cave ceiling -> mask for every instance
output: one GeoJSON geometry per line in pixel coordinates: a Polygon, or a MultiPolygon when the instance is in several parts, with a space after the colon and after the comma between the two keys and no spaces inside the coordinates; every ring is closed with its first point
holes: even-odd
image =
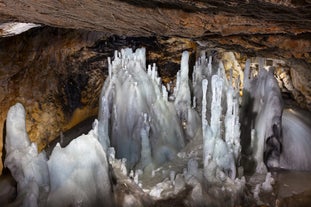
{"type": "Polygon", "coordinates": [[[227,1],[209,0],[178,0],[153,0],[149,1],[139,0],[122,0],[72,1],[62,0],[58,1],[36,0],[22,1],[0,0],[0,22],[7,22],[13,21],[22,22],[29,22],[63,28],[69,28],[103,32],[108,35],[141,36],[153,36],[153,35],[182,37],[200,41],[208,41],[209,44],[223,47],[229,49],[233,48],[250,52],[262,54],[272,53],[285,58],[302,58],[310,62],[311,2],[307,0],[247,0],[243,1],[231,0],[227,1]]]}

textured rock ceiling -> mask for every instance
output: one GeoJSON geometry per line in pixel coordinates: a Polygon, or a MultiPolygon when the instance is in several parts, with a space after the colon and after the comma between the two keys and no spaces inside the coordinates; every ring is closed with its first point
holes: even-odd
{"type": "MultiPolygon", "coordinates": [[[[31,140],[37,142],[41,149],[61,131],[67,130],[78,122],[97,113],[97,96],[106,75],[104,71],[107,56],[111,56],[113,49],[117,49],[121,45],[129,44],[136,47],[136,39],[108,39],[110,35],[145,37],[148,39],[140,39],[151,53],[148,54],[151,62],[156,62],[164,70],[159,72],[165,76],[167,71],[171,68],[178,69],[177,61],[182,50],[194,51],[197,43],[202,46],[214,47],[241,52],[251,56],[261,56],[285,59],[288,66],[292,65],[294,70],[290,70],[291,76],[295,78],[293,82],[298,97],[303,97],[302,103],[311,104],[311,79],[310,75],[311,55],[311,2],[307,0],[248,0],[244,1],[234,0],[225,1],[211,0],[147,0],[96,0],[92,1],[72,0],[61,0],[57,1],[43,0],[0,0],[0,23],[15,22],[28,22],[60,28],[75,29],[79,30],[54,29],[49,27],[35,29],[19,36],[0,39],[0,85],[1,89],[0,98],[0,153],[2,148],[3,128],[7,111],[9,107],[18,101],[23,103],[27,110],[27,127],[31,140]],[[166,66],[164,62],[170,62],[166,66]],[[299,67],[294,67],[298,63],[299,67]]],[[[4,33],[0,28],[0,35],[4,33]]]]}
{"type": "Polygon", "coordinates": [[[3,16],[2,20],[14,20],[45,24],[57,27],[74,28],[102,31],[113,34],[132,36],[133,35],[176,35],[186,37],[202,37],[206,35],[217,34],[226,35],[243,34],[299,34],[311,31],[310,15],[311,15],[310,1],[290,1],[286,0],[272,1],[255,1],[249,0],[245,1],[231,0],[227,1],[209,0],[205,1],[199,0],[195,1],[191,0],[152,0],[148,1],[142,0],[108,0],[86,1],[78,0],[74,1],[68,0],[53,1],[45,0],[30,0],[26,1],[20,0],[1,0],[0,8],[0,12],[3,16]]]}
{"type": "Polygon", "coordinates": [[[311,27],[311,4],[309,0],[247,0],[243,1],[235,0],[224,1],[212,0],[152,0],[148,1],[142,0],[105,0],[87,1],[77,0],[73,1],[69,0],[52,1],[46,0],[0,0],[0,21],[5,22],[12,21],[29,22],[58,27],[101,31],[108,35],[143,36],[149,36],[156,35],[185,37],[203,41],[208,40],[210,44],[221,46],[229,49],[234,48],[250,52],[275,53],[286,58],[296,57],[306,59],[311,62],[310,51],[311,45],[310,41],[311,27]]]}

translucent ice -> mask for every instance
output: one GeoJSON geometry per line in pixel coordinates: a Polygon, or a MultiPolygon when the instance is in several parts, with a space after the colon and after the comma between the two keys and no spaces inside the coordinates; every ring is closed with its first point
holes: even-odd
{"type": "MultiPolygon", "coordinates": [[[[283,136],[282,141],[283,149],[280,155],[280,167],[285,169],[302,170],[311,170],[311,160],[310,156],[311,142],[311,124],[310,115],[308,112],[292,109],[288,109],[283,111],[282,122],[283,136]]],[[[273,151],[278,150],[274,148],[271,153],[275,153],[273,151]]]]}

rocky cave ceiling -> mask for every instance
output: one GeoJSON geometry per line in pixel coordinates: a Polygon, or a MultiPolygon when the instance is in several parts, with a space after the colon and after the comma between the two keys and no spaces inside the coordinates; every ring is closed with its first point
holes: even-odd
{"type": "MultiPolygon", "coordinates": [[[[29,22],[42,25],[20,35],[0,38],[0,101],[1,105],[0,116],[0,153],[3,143],[5,120],[8,108],[18,101],[24,104],[27,110],[27,128],[31,140],[36,141],[41,149],[50,141],[82,120],[97,114],[98,98],[102,84],[107,74],[107,57],[112,55],[114,50],[126,46],[136,47],[143,46],[147,47],[149,64],[156,61],[164,82],[174,75],[179,68],[180,51],[189,50],[194,54],[198,47],[220,48],[241,53],[235,57],[243,63],[246,56],[259,56],[282,59],[286,62],[287,72],[283,72],[283,81],[290,79],[291,96],[303,107],[311,110],[311,0],[247,0],[243,1],[233,0],[228,1],[208,0],[153,0],[149,1],[139,0],[99,0],[95,1],[65,0],[54,1],[44,0],[0,0],[0,22],[29,22]]],[[[0,34],[4,35],[6,31],[0,30],[0,34]]],[[[2,167],[0,161],[0,172],[2,167]]]]}

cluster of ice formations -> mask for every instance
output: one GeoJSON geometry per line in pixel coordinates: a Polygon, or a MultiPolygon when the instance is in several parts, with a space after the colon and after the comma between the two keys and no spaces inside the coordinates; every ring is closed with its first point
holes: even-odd
{"type": "Polygon", "coordinates": [[[228,175],[233,181],[236,177],[237,167],[239,163],[241,147],[240,144],[239,114],[238,87],[233,88],[231,79],[229,83],[227,80],[222,62],[219,62],[218,66],[214,70],[212,67],[212,59],[211,57],[207,60],[203,54],[194,67],[193,78],[193,83],[194,93],[196,97],[202,97],[202,102],[197,105],[202,108],[197,111],[201,111],[202,125],[202,129],[204,152],[204,174],[207,180],[211,182],[217,182],[225,180],[228,175]],[[207,118],[210,114],[210,125],[208,122],[207,118]],[[226,113],[224,114],[222,109],[226,109],[226,113]],[[207,97],[213,97],[210,99],[207,97]]]}
{"type": "Polygon", "coordinates": [[[48,161],[44,151],[38,154],[36,143],[30,143],[26,130],[25,119],[25,109],[19,102],[11,107],[7,116],[7,125],[6,147],[7,153],[4,165],[9,168],[13,176],[17,182],[17,198],[15,202],[16,206],[67,206],[72,205],[81,206],[95,206],[99,205],[112,206],[110,179],[108,173],[108,165],[105,152],[97,139],[97,121],[94,122],[94,129],[90,131],[87,135],[83,135],[75,139],[65,148],[61,148],[59,143],[54,149],[48,161]]]}
{"type": "Polygon", "coordinates": [[[158,77],[155,65],[146,67],[145,49],[138,49],[134,52],[130,49],[122,49],[121,53],[115,52],[115,59],[109,63],[109,75],[102,89],[99,117],[100,139],[105,149],[109,143],[116,149],[116,158],[127,158],[127,168],[143,169],[147,167],[153,168],[175,158],[177,153],[184,147],[185,142],[203,134],[204,146],[204,160],[205,176],[208,180],[217,182],[229,175],[233,181],[236,177],[236,166],[239,162],[240,146],[238,87],[234,88],[227,80],[222,63],[215,69],[212,68],[212,59],[207,60],[204,54],[194,67],[193,78],[194,98],[192,103],[188,74],[189,70],[188,62],[190,53],[183,51],[181,62],[181,69],[177,74],[176,86],[173,95],[168,102],[168,93],[158,77]],[[223,115],[223,108],[228,110],[223,115]],[[203,115],[200,121],[200,111],[203,115]],[[207,117],[211,119],[209,125],[207,117]],[[206,99],[212,95],[212,99],[206,99]]]}
{"type": "Polygon", "coordinates": [[[130,48],[121,50],[121,53],[115,52],[115,57],[111,63],[109,59],[109,76],[106,80],[102,90],[100,105],[99,119],[100,137],[101,142],[105,149],[109,143],[116,149],[116,158],[127,158],[127,167],[130,169],[138,168],[136,169],[152,168],[165,162],[173,159],[178,151],[184,147],[184,135],[173,103],[168,101],[168,94],[166,90],[162,85],[155,65],[151,66],[146,70],[145,48],[137,49],[135,53],[130,48]]]}
{"type": "MultiPolygon", "coordinates": [[[[125,49],[115,53],[113,62],[109,59],[109,75],[104,84],[100,98],[99,122],[95,121],[93,128],[90,132],[75,139],[66,148],[55,147],[48,162],[45,153],[38,154],[36,145],[29,142],[25,127],[25,112],[21,104],[14,105],[8,113],[6,147],[8,153],[5,162],[18,182],[18,200],[26,205],[38,206],[95,205],[103,204],[108,205],[113,204],[110,179],[108,175],[109,168],[115,173],[117,178],[121,178],[131,186],[134,182],[142,192],[147,193],[155,200],[177,195],[191,185],[190,199],[194,205],[214,204],[208,194],[215,196],[232,195],[227,204],[233,206],[236,199],[244,189],[245,181],[241,167],[241,152],[240,135],[248,138],[249,146],[256,162],[257,172],[265,172],[264,161],[273,166],[277,166],[280,144],[280,129],[282,109],[280,95],[272,73],[267,71],[260,64],[260,74],[256,77],[250,77],[250,62],[246,62],[246,71],[244,83],[243,117],[242,130],[245,125],[250,128],[240,132],[239,103],[239,80],[235,80],[233,85],[232,75],[228,81],[222,62],[208,58],[203,53],[196,63],[193,72],[191,82],[188,77],[189,68],[188,64],[189,52],[182,53],[181,69],[178,73],[174,93],[170,95],[158,76],[156,65],[146,67],[145,48],[134,51],[125,49]],[[163,178],[154,185],[148,184],[149,180],[163,178]]],[[[271,190],[271,175],[267,174],[266,182],[260,185],[254,195],[259,195],[260,189],[271,190]]],[[[140,203],[134,195],[123,198],[130,203],[140,203]]]]}

